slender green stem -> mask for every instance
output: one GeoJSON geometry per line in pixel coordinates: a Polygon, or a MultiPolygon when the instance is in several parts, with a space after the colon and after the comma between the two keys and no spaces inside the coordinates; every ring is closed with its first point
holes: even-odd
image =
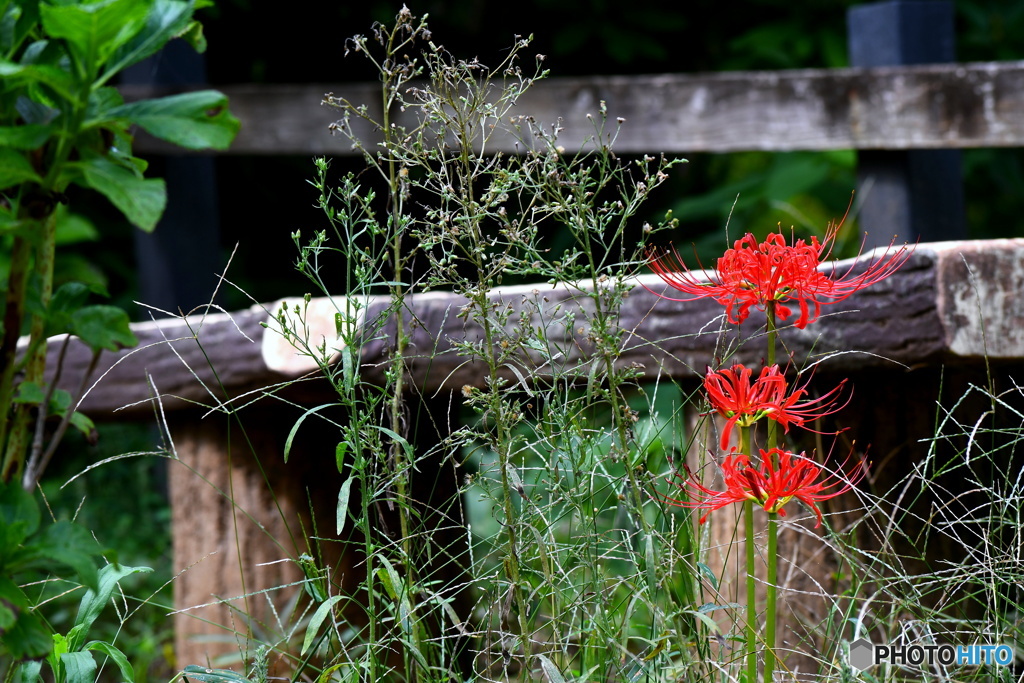
{"type": "MultiPolygon", "coordinates": [[[[745,540],[747,617],[746,622],[746,634],[747,680],[751,683],[757,680],[757,637],[756,618],[757,610],[755,570],[756,564],[753,502],[748,500],[743,503],[745,540]]],[[[750,428],[744,426],[740,431],[740,448],[742,453],[750,454],[751,442],[750,428]]]]}
{"type": "MultiPolygon", "coordinates": [[[[4,480],[11,476],[21,476],[33,431],[30,427],[33,408],[31,404],[19,404],[14,407],[6,437],[3,473],[4,480]]],[[[44,308],[49,304],[52,293],[55,249],[56,213],[52,212],[37,223],[38,233],[33,265],[39,284],[39,302],[44,308]]],[[[43,387],[45,380],[46,356],[46,320],[44,315],[35,312],[31,317],[29,352],[25,360],[25,381],[43,387]]],[[[37,406],[38,419],[45,419],[46,406],[37,406]]],[[[12,388],[5,390],[4,400],[10,400],[14,395],[6,395],[12,388]]],[[[18,278],[25,277],[19,273],[18,278]]],[[[17,331],[18,326],[12,328],[17,331]]]]}
{"type": "Polygon", "coordinates": [[[777,534],[778,528],[777,513],[769,513],[767,528],[768,537],[767,542],[767,581],[766,624],[765,632],[766,642],[765,665],[764,683],[771,683],[776,659],[775,648],[776,630],[777,568],[777,534]]]}
{"type": "MultiPolygon", "coordinates": [[[[767,586],[765,628],[766,645],[764,682],[771,683],[775,661],[776,608],[777,544],[777,513],[768,513],[767,566],[767,586]]],[[[770,365],[775,365],[777,337],[774,305],[770,304],[766,307],[767,327],[767,341],[768,345],[767,358],[770,365]]],[[[777,423],[773,420],[769,420],[767,442],[766,446],[769,451],[778,445],[777,423]]],[[[776,461],[772,466],[778,466],[776,461]]]]}
{"type": "MultiPolygon", "coordinates": [[[[774,303],[769,302],[766,307],[767,355],[766,353],[768,368],[776,364],[777,329],[776,324],[774,303]]],[[[766,450],[770,450],[778,446],[778,424],[773,420],[768,420],[766,450]]]]}
{"type": "Polygon", "coordinates": [[[12,253],[5,308],[0,379],[0,455],[4,455],[0,473],[0,481],[7,481],[14,476],[20,476],[20,469],[24,455],[24,449],[6,448],[9,434],[9,419],[14,394],[15,364],[18,337],[20,332],[32,252],[30,239],[15,236],[12,253]]]}

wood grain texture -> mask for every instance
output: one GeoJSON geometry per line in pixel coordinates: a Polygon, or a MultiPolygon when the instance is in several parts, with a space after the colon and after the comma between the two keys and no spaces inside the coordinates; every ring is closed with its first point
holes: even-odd
{"type": "MultiPolygon", "coordinates": [[[[1024,358],[1024,338],[1018,333],[1024,317],[1024,239],[922,244],[895,275],[825,310],[821,320],[803,330],[785,326],[779,336],[796,363],[820,362],[824,371],[851,372],[866,368],[931,365],[975,361],[985,357],[1010,360],[1024,358]]],[[[315,365],[278,341],[261,326],[277,304],[230,313],[220,313],[132,325],[141,345],[117,354],[105,353],[80,409],[96,418],[152,415],[155,406],[173,410],[197,405],[213,408],[230,399],[237,406],[263,395],[259,390],[294,378],[309,378],[288,389],[294,396],[323,397],[329,389],[316,375],[315,365]]],[[[721,306],[710,300],[683,302],[660,299],[654,292],[672,294],[655,275],[638,277],[622,306],[619,325],[623,335],[621,363],[642,365],[644,376],[692,377],[727,356],[737,361],[759,363],[761,344],[749,344],[730,354],[743,338],[758,334],[764,318],[755,311],[743,326],[723,325],[721,306]]],[[[491,300],[512,309],[507,332],[522,321],[545,330],[548,348],[509,359],[506,378],[550,375],[552,365],[586,375],[594,361],[588,321],[594,304],[588,287],[538,285],[495,289],[491,300]]],[[[406,314],[416,321],[411,331],[411,371],[415,382],[426,390],[482,384],[481,368],[458,353],[458,343],[482,340],[481,326],[457,315],[468,300],[450,293],[434,292],[409,297],[406,314]]],[[[363,380],[382,383],[391,351],[394,320],[386,320],[382,326],[368,327],[360,364],[363,380]]],[[[332,301],[312,300],[308,322],[311,338],[336,347],[332,301]]],[[[58,386],[75,392],[89,363],[89,350],[72,340],[58,386]]],[[[365,319],[373,321],[387,305],[384,300],[370,300],[365,319]]],[[[60,346],[57,339],[50,344],[48,367],[55,369],[60,346]]],[[[851,264],[839,262],[839,273],[851,264]]]]}
{"type": "MultiPolygon", "coordinates": [[[[1024,146],[1024,61],[864,68],[560,78],[541,81],[521,97],[512,113],[533,117],[544,127],[559,121],[564,130],[559,142],[568,149],[578,148],[594,135],[594,124],[586,115],[599,116],[600,102],[606,102],[610,132],[618,117],[625,119],[614,143],[619,153],[679,153],[772,150],[896,149],[1024,146]]],[[[228,154],[352,155],[350,144],[340,135],[331,135],[327,127],[341,116],[337,109],[320,104],[325,94],[333,93],[357,104],[366,103],[371,116],[380,121],[380,97],[375,84],[248,85],[221,85],[243,127],[228,154]]],[[[169,152],[173,148],[140,133],[135,146],[139,152],[169,152]]],[[[491,150],[521,151],[523,143],[514,136],[496,138],[491,150]]],[[[122,91],[128,100],[152,96],[159,92],[146,86],[123,86],[122,91]]],[[[371,147],[375,140],[368,126],[353,129],[371,147]]],[[[407,125],[415,122],[412,109],[395,115],[407,125]]]]}

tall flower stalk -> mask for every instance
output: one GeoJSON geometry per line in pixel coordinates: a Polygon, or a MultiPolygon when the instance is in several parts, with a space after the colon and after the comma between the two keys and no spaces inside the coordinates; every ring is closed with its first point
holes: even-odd
{"type": "Polygon", "coordinates": [[[755,588],[754,505],[767,512],[767,584],[766,588],[764,681],[772,681],[775,666],[778,518],[785,515],[784,506],[795,498],[811,508],[816,517],[815,527],[821,526],[824,517],[816,504],[848,492],[864,477],[865,468],[859,463],[845,473],[822,476],[823,468],[806,456],[779,447],[778,426],[788,433],[790,426],[811,429],[808,424],[840,410],[847,402],[839,403],[845,381],[819,398],[807,399],[807,383],[792,389],[776,362],[778,325],[795,317],[792,324],[800,330],[819,319],[823,306],[839,302],[891,275],[911,256],[907,246],[886,249],[865,268],[858,270],[856,262],[841,273],[822,264],[829,256],[840,224],[830,224],[823,239],[797,240],[788,245],[782,233],[771,233],[761,242],[748,232],[718,259],[715,271],[699,275],[684,266],[675,249],[650,251],[649,265],[669,286],[688,296],[678,297],[654,292],[663,298],[684,302],[709,297],[725,307],[727,322],[738,325],[746,321],[752,308],[764,311],[766,318],[766,364],[754,380],[754,370],[739,364],[705,374],[704,386],[713,411],[725,419],[719,446],[727,454],[721,465],[724,491],[707,488],[687,469],[672,482],[683,492],[680,498],[661,496],[667,504],[704,511],[699,523],[704,523],[712,511],[740,502],[744,507],[747,610],[746,665],[748,682],[756,680],[758,668],[755,588]],[[768,421],[766,445],[754,458],[752,426],[763,418],[768,421]],[[739,430],[739,447],[729,446],[733,427],[739,430]]]}

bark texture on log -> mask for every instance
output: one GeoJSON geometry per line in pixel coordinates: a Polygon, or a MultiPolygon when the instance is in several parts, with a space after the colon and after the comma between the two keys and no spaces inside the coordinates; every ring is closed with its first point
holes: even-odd
{"type": "MultiPolygon", "coordinates": [[[[824,368],[853,372],[865,368],[949,364],[991,359],[1024,358],[1024,337],[1017,332],[1024,313],[1024,239],[919,244],[908,262],[890,278],[824,310],[821,320],[805,329],[783,328],[780,339],[799,364],[820,361],[824,368]]],[[[170,411],[199,405],[214,407],[223,402],[248,403],[295,380],[284,392],[311,401],[330,395],[311,360],[299,353],[275,331],[279,302],[242,311],[132,324],[141,345],[115,354],[104,353],[80,408],[95,419],[149,417],[156,408],[170,411]]],[[[641,275],[622,306],[619,325],[624,334],[622,364],[642,364],[645,376],[693,377],[723,357],[745,337],[757,334],[764,317],[755,312],[740,328],[723,325],[721,306],[709,300],[679,302],[661,299],[651,291],[674,295],[656,276],[641,275]]],[[[579,365],[584,373],[593,349],[588,339],[588,315],[593,309],[592,286],[536,285],[493,289],[491,301],[513,308],[510,327],[525,317],[532,326],[544,328],[548,348],[520,358],[517,369],[525,376],[548,372],[548,364],[579,365]]],[[[458,316],[467,298],[443,291],[409,296],[406,310],[418,321],[410,332],[413,352],[420,354],[411,360],[414,385],[428,391],[480,385],[481,373],[457,352],[457,343],[482,339],[479,325],[458,316]]],[[[393,323],[385,319],[383,326],[366,325],[367,343],[360,358],[362,379],[382,383],[393,338],[393,323]]],[[[313,299],[305,322],[312,342],[338,347],[334,315],[344,303],[339,299],[313,299]]],[[[82,383],[91,353],[74,339],[69,345],[59,386],[74,393],[82,383]]],[[[390,304],[372,297],[362,315],[365,321],[375,321],[390,304]]],[[[761,359],[754,343],[739,350],[737,361],[749,362],[761,359]]],[[[61,345],[55,339],[49,350],[48,368],[55,368],[61,345]]],[[[837,271],[843,273],[850,263],[838,262],[837,271]]],[[[520,381],[510,368],[508,378],[520,381]]]]}

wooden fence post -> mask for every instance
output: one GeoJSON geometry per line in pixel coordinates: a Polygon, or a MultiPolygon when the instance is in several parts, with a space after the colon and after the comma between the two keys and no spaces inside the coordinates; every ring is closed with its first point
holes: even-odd
{"type": "MultiPolygon", "coordinates": [[[[866,248],[889,244],[894,226],[900,241],[933,241],[966,239],[960,151],[953,149],[890,150],[884,149],[859,150],[858,187],[861,226],[868,234],[866,248]]],[[[895,0],[851,7],[847,12],[850,65],[856,67],[873,67],[954,62],[955,58],[953,23],[953,3],[945,0],[895,0]]]]}

